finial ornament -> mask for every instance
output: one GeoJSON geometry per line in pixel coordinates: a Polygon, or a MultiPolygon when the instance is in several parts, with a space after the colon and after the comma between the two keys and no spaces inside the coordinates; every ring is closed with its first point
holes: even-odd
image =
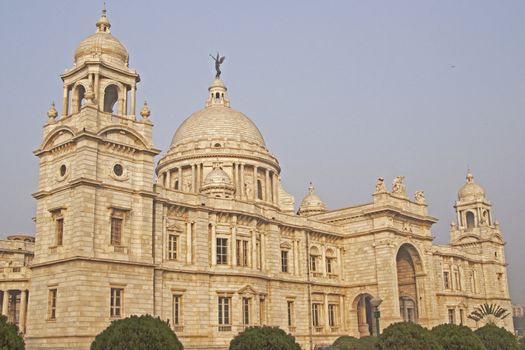
{"type": "Polygon", "coordinates": [[[54,121],[58,114],[56,109],[54,101],[53,101],[50,108],[49,109],[47,113],[47,114],[49,118],[49,122],[54,122],[54,121]]]}
{"type": "Polygon", "coordinates": [[[313,194],[315,190],[314,186],[312,182],[309,183],[308,192],[311,194],[313,194]]]}
{"type": "Polygon", "coordinates": [[[470,168],[468,168],[467,174],[466,178],[468,183],[473,183],[474,181],[474,177],[471,172],[470,168]]]}
{"type": "Polygon", "coordinates": [[[144,104],[140,112],[140,114],[144,119],[148,119],[151,113],[146,100],[145,99],[144,104]]]}
{"type": "Polygon", "coordinates": [[[100,19],[98,20],[96,24],[97,28],[97,32],[103,32],[110,33],[109,28],[110,30],[111,25],[107,17],[106,3],[104,1],[104,3],[100,19]]]}
{"type": "Polygon", "coordinates": [[[221,72],[220,67],[220,65],[224,62],[225,58],[225,56],[223,56],[221,57],[218,52],[217,53],[216,57],[210,54],[210,56],[215,62],[216,75],[215,77],[216,79],[220,79],[221,72]]]}
{"type": "Polygon", "coordinates": [[[424,204],[426,203],[425,194],[424,196],[424,191],[420,190],[417,190],[415,193],[415,200],[417,203],[424,204]]]}

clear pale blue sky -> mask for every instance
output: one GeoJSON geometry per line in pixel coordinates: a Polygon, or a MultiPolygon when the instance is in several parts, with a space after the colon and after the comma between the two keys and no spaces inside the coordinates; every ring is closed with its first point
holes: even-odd
{"type": "MultiPolygon", "coordinates": [[[[467,166],[471,167],[477,181],[485,187],[508,244],[506,248],[513,301],[525,304],[524,252],[525,150],[525,1],[209,1],[109,1],[107,6],[112,32],[130,50],[130,65],[140,73],[139,99],[148,99],[155,125],[155,145],[165,151],[177,126],[192,112],[203,106],[208,86],[213,77],[213,66],[208,54],[218,50],[227,57],[222,69],[233,107],[248,114],[260,128],[270,149],[280,160],[285,187],[299,202],[306,192],[308,181],[313,181],[319,194],[331,209],[369,202],[376,178],[383,175],[390,186],[392,177],[405,174],[408,190],[425,189],[430,213],[441,220],[433,228],[437,243],[447,243],[458,188],[464,183],[467,166]]],[[[0,97],[4,128],[0,142],[0,190],[0,235],[34,232],[35,201],[29,195],[37,190],[37,158],[30,153],[38,147],[50,101],[61,101],[62,86],[59,74],[72,65],[74,47],[94,31],[103,1],[18,1],[0,1],[1,68],[0,97]]]]}

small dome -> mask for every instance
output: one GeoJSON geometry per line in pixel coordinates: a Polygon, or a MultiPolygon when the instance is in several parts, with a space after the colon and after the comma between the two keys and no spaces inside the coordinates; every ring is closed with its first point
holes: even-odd
{"type": "Polygon", "coordinates": [[[311,182],[308,190],[309,192],[302,201],[298,213],[300,215],[307,216],[321,213],[326,212],[326,207],[324,203],[316,193],[315,195],[315,190],[313,185],[311,182]]]}
{"type": "Polygon", "coordinates": [[[474,178],[469,169],[466,177],[467,183],[461,187],[458,193],[458,199],[461,201],[469,201],[481,199],[485,199],[485,192],[483,188],[478,184],[474,182],[474,178]]]}
{"type": "Polygon", "coordinates": [[[105,9],[103,9],[101,18],[97,22],[97,31],[82,41],[76,48],[74,56],[75,64],[78,65],[94,57],[99,56],[110,63],[127,66],[129,59],[129,55],[127,50],[121,42],[111,34],[109,30],[111,26],[107,18],[105,9]]]}
{"type": "Polygon", "coordinates": [[[215,163],[213,169],[205,178],[203,184],[201,188],[201,192],[207,194],[217,197],[221,197],[230,198],[234,194],[235,188],[231,181],[229,175],[222,169],[218,163],[215,163]]]}

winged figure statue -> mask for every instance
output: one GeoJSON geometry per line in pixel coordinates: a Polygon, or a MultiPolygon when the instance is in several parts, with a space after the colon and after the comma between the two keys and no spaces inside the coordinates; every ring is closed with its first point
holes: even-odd
{"type": "Polygon", "coordinates": [[[225,56],[223,56],[221,57],[218,52],[217,53],[216,57],[210,54],[210,56],[215,62],[216,75],[216,79],[220,79],[221,72],[220,67],[220,66],[224,61],[225,60],[225,56]]]}

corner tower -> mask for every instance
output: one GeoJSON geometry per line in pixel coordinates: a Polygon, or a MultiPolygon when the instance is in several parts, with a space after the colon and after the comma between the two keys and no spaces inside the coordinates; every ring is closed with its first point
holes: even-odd
{"type": "Polygon", "coordinates": [[[113,319],[132,314],[153,313],[152,298],[144,298],[144,293],[152,294],[153,160],[159,152],[153,146],[149,107],[145,104],[138,119],[135,115],[136,86],[140,79],[136,71],[128,67],[129,57],[127,50],[110,32],[111,25],[104,9],[96,25],[96,32],[81,42],[75,51],[74,66],[61,75],[64,85],[61,117],[53,104],[48,113],[48,120],[44,127],[43,142],[34,153],[39,159],[39,179],[38,190],[34,195],[37,201],[35,258],[32,273],[30,308],[26,339],[29,348],[87,348],[91,339],[113,319]],[[123,306],[125,296],[128,308],[123,306]]]}

